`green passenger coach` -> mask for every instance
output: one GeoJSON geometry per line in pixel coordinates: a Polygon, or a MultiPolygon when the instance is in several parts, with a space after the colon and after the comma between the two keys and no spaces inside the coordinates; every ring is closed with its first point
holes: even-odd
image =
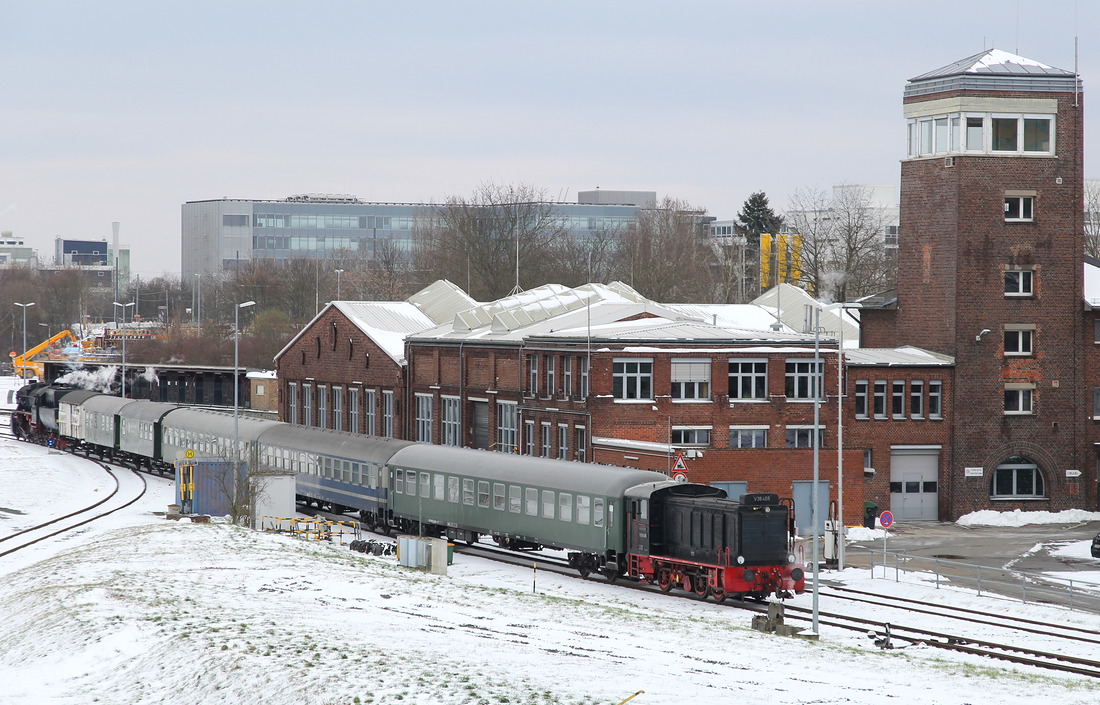
{"type": "Polygon", "coordinates": [[[595,570],[619,574],[619,557],[627,552],[624,496],[627,489],[637,485],[668,480],[664,473],[425,444],[414,444],[397,451],[389,461],[391,507],[398,530],[440,536],[473,543],[480,535],[491,535],[499,544],[516,548],[551,548],[575,551],[569,558],[584,572],[595,570]]]}

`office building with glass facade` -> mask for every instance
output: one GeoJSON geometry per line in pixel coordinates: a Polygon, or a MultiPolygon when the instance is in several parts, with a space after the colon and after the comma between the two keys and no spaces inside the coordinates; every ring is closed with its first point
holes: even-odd
{"type": "MultiPolygon", "coordinates": [[[[369,259],[384,248],[394,248],[404,253],[411,250],[415,223],[434,216],[439,205],[410,203],[367,203],[352,196],[305,194],[278,200],[223,199],[187,202],[182,205],[182,276],[186,280],[193,275],[233,269],[238,263],[258,259],[281,261],[297,258],[325,259],[337,252],[351,252],[369,259]]],[[[579,192],[577,203],[557,202],[550,204],[574,234],[582,236],[603,231],[615,232],[628,226],[640,209],[656,207],[655,192],[617,191],[579,192]]]]}

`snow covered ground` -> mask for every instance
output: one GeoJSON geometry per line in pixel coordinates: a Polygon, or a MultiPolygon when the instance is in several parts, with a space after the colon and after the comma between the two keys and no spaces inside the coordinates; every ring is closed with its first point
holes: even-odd
{"type": "MultiPolygon", "coordinates": [[[[172,496],[170,483],[151,477],[149,495],[121,515],[0,560],[0,703],[270,703],[274,704],[413,703],[616,703],[641,690],[631,703],[828,703],[1019,704],[1046,701],[1069,705],[1100,702],[1100,682],[944,652],[923,645],[881,652],[864,635],[822,627],[818,643],[750,631],[751,613],[725,606],[647,594],[460,555],[445,577],[401,569],[393,558],[365,556],[343,548],[225,525],[165,521],[162,514],[172,496]]],[[[79,506],[89,494],[110,490],[100,473],[80,459],[0,439],[0,537],[79,506]]],[[[821,574],[854,587],[1075,624],[1100,632],[1100,616],[1041,607],[921,584],[870,579],[865,569],[821,574]]],[[[848,609],[822,594],[821,611],[848,609]]],[[[809,607],[809,593],[790,602],[809,607]]],[[[1088,552],[1086,543],[1058,549],[1088,552]]]]}

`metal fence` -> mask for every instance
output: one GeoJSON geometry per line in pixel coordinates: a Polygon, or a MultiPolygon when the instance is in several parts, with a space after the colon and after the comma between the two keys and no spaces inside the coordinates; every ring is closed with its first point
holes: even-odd
{"type": "Polygon", "coordinates": [[[943,559],[914,556],[901,552],[868,552],[869,566],[872,578],[928,584],[934,581],[934,587],[949,586],[976,590],[977,594],[993,593],[1026,603],[1056,605],[1100,614],[1100,582],[979,565],[943,559]]]}

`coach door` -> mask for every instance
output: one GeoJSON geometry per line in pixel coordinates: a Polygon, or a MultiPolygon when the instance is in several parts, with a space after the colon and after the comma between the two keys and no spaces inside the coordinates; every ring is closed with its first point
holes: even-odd
{"type": "Polygon", "coordinates": [[[891,449],[890,478],[891,504],[890,509],[896,521],[938,521],[938,480],[940,447],[935,447],[896,447],[891,449]]]}

